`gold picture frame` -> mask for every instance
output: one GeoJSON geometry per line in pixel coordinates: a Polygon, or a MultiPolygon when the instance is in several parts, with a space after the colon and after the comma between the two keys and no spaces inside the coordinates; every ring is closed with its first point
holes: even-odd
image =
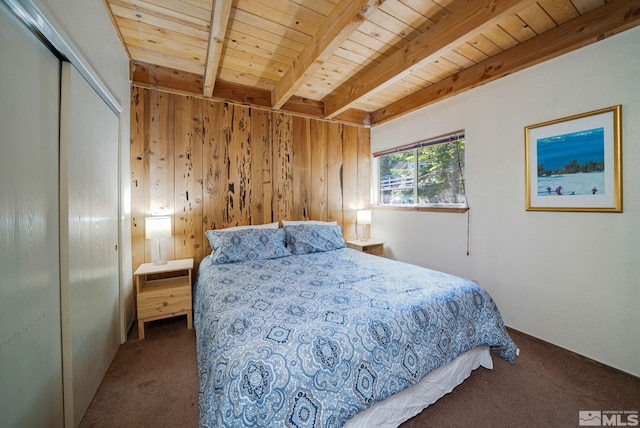
{"type": "Polygon", "coordinates": [[[614,106],[533,125],[525,127],[526,211],[561,211],[622,212],[622,162],[621,105],[614,106]]]}

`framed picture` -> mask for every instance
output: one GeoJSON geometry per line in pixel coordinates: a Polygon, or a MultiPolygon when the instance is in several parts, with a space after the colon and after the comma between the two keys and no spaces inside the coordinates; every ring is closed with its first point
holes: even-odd
{"type": "Polygon", "coordinates": [[[530,211],[575,211],[622,212],[621,105],[611,107],[546,122],[525,127],[526,187],[526,209],[530,211]]]}

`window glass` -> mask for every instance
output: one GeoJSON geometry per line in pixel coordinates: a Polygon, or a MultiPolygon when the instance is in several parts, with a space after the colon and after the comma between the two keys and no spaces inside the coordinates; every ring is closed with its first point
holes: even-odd
{"type": "Polygon", "coordinates": [[[373,155],[378,157],[379,173],[379,204],[384,205],[452,206],[466,206],[464,183],[464,160],[465,142],[463,133],[458,133],[438,138],[434,141],[424,141],[402,148],[394,149],[378,154],[373,155]]]}
{"type": "Polygon", "coordinates": [[[415,151],[397,153],[382,157],[380,161],[380,188],[381,196],[380,201],[384,204],[411,204],[415,203],[414,186],[415,182],[414,178],[414,165],[415,151]]]}

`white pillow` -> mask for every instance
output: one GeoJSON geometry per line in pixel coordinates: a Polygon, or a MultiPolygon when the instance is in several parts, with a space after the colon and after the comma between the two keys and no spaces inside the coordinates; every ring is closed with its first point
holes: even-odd
{"type": "Polygon", "coordinates": [[[260,228],[269,229],[278,229],[279,227],[279,222],[275,222],[266,224],[258,225],[243,225],[220,229],[215,229],[216,231],[221,232],[241,230],[248,229],[262,229],[260,228]]]}
{"type": "Polygon", "coordinates": [[[294,221],[282,220],[283,227],[286,226],[294,226],[306,224],[318,224],[333,225],[337,225],[337,221],[327,222],[326,221],[310,220],[294,221]]]}

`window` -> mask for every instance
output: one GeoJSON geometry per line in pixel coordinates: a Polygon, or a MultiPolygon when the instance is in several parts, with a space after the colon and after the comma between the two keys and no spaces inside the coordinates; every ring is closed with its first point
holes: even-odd
{"type": "Polygon", "coordinates": [[[465,143],[464,130],[447,135],[380,152],[374,154],[379,167],[379,189],[378,200],[380,205],[443,207],[466,207],[464,175],[464,155],[465,143]]]}

